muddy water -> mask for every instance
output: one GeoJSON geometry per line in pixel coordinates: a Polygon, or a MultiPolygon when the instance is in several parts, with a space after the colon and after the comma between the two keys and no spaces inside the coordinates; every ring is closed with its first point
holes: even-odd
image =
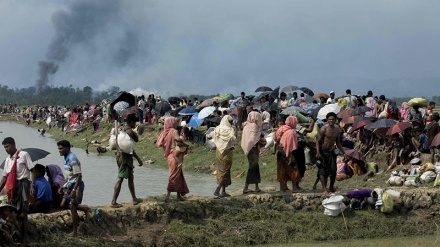
{"type": "MultiPolygon", "coordinates": [[[[114,157],[99,156],[95,153],[90,153],[88,156],[83,149],[73,148],[72,150],[78,157],[82,165],[83,177],[85,184],[85,191],[83,203],[93,206],[104,205],[111,201],[113,193],[113,187],[116,181],[117,169],[114,157]]],[[[57,164],[61,166],[65,163],[63,157],[59,155],[55,141],[47,134],[43,138],[36,129],[26,127],[17,123],[9,122],[0,122],[0,141],[9,136],[14,137],[18,149],[23,148],[34,147],[44,149],[52,154],[37,162],[44,165],[51,164],[57,164]]],[[[156,164],[142,166],[141,168],[136,165],[134,172],[136,194],[138,198],[144,198],[148,196],[161,195],[165,194],[168,180],[168,171],[156,164]]],[[[185,177],[190,191],[190,195],[195,195],[208,196],[212,195],[216,185],[216,180],[215,176],[202,174],[193,174],[186,172],[185,177]]],[[[131,198],[126,181],[124,181],[118,202],[130,202],[131,198]]],[[[4,160],[7,154],[4,150],[0,150],[0,159],[4,160]]],[[[228,190],[236,190],[242,185],[234,184],[228,190]]],[[[68,141],[68,134],[66,138],[68,141]]]]}

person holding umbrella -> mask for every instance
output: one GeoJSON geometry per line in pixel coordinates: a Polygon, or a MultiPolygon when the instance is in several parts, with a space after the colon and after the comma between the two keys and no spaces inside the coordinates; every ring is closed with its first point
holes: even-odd
{"type": "Polygon", "coordinates": [[[29,245],[28,229],[29,223],[28,224],[29,201],[30,196],[35,196],[35,189],[33,188],[36,178],[34,170],[34,165],[31,160],[30,155],[25,151],[17,150],[15,140],[11,137],[6,137],[2,143],[8,156],[5,161],[5,164],[0,182],[0,192],[5,188],[7,197],[13,206],[15,206],[18,212],[18,217],[21,222],[22,244],[24,247],[29,245]]]}

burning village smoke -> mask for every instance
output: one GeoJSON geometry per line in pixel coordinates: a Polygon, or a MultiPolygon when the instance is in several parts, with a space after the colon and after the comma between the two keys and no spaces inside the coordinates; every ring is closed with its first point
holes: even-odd
{"type": "Polygon", "coordinates": [[[46,59],[38,62],[39,70],[39,79],[37,79],[35,85],[38,91],[47,86],[51,76],[57,72],[61,63],[66,61],[69,57],[71,49],[75,47],[85,47],[102,46],[93,42],[97,36],[105,36],[107,40],[116,40],[112,42],[119,42],[116,47],[112,47],[110,51],[105,51],[111,54],[114,61],[109,61],[115,66],[121,67],[126,65],[136,51],[138,42],[137,41],[136,31],[121,13],[121,6],[122,2],[118,0],[95,1],[85,0],[80,0],[72,3],[67,10],[62,10],[55,12],[52,16],[52,20],[55,31],[55,35],[47,49],[46,59]],[[112,39],[112,31],[119,27],[119,33],[122,33],[124,37],[117,39],[112,39]]]}

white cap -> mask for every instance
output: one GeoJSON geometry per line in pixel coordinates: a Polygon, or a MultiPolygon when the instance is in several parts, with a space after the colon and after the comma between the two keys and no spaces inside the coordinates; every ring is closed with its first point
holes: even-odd
{"type": "Polygon", "coordinates": [[[414,158],[409,162],[412,164],[416,164],[420,162],[420,159],[418,158],[414,158]]]}
{"type": "Polygon", "coordinates": [[[330,95],[331,94],[333,93],[334,95],[334,91],[330,91],[330,95]]]}

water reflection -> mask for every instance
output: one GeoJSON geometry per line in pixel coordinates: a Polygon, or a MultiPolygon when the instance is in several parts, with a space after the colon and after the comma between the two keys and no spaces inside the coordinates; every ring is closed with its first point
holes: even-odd
{"type": "MultiPolygon", "coordinates": [[[[90,153],[88,156],[83,149],[73,148],[72,150],[77,156],[82,163],[83,177],[86,186],[83,203],[93,206],[102,205],[106,204],[110,202],[113,194],[113,188],[116,181],[117,171],[117,166],[113,157],[99,156],[95,153],[90,153]]],[[[12,122],[0,122],[0,141],[9,136],[14,137],[18,149],[22,148],[35,147],[46,150],[51,153],[45,158],[37,162],[44,165],[53,164],[63,165],[64,161],[63,157],[59,155],[55,141],[48,136],[47,132],[45,137],[41,136],[37,130],[12,122]]],[[[166,188],[168,180],[168,171],[157,163],[152,165],[145,165],[141,167],[136,166],[134,171],[136,195],[140,198],[156,195],[162,195],[166,193],[166,188]]],[[[190,190],[190,195],[194,195],[211,196],[216,186],[216,179],[214,176],[202,174],[194,174],[186,172],[185,177],[190,190]]],[[[118,202],[130,202],[131,198],[126,181],[124,180],[118,202]]],[[[2,155],[0,151],[0,158],[4,160],[7,154],[4,150],[2,155]]],[[[239,188],[238,184],[232,185],[231,190],[239,188]]],[[[69,140],[68,134],[65,139],[69,140]]]]}

